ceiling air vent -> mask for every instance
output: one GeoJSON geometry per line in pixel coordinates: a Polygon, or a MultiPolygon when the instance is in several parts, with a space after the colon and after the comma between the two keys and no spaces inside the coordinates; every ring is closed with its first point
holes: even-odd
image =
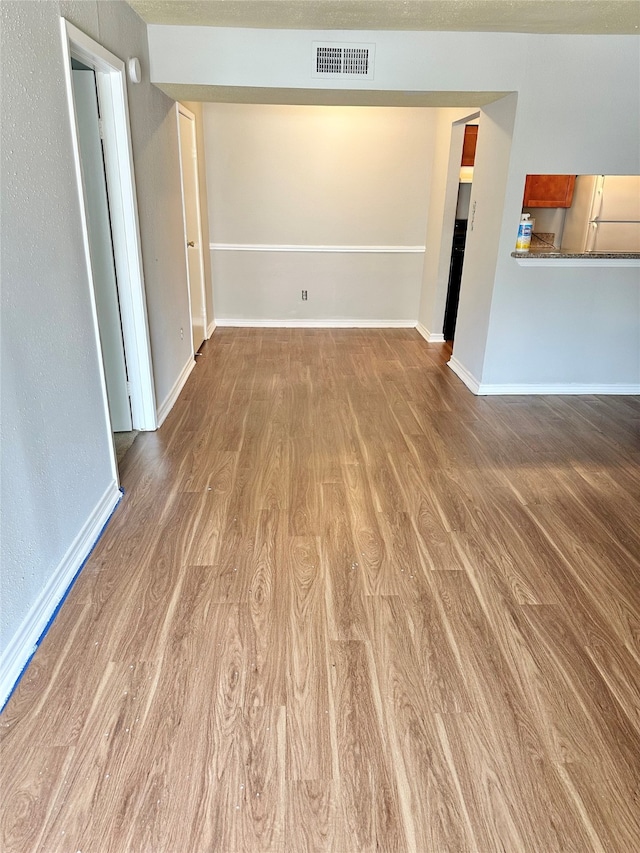
{"type": "Polygon", "coordinates": [[[313,42],[313,63],[312,76],[317,78],[322,77],[330,77],[335,78],[342,77],[372,79],[375,48],[374,44],[328,43],[313,42]]]}

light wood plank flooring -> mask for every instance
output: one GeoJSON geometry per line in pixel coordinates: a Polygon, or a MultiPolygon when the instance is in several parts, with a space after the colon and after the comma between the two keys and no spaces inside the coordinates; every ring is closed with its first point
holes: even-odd
{"type": "Polygon", "coordinates": [[[474,398],[446,366],[447,346],[426,344],[414,330],[219,330],[208,343],[180,399],[159,433],[139,435],[121,470],[126,495],[1,718],[2,850],[8,853],[199,853],[415,851],[419,853],[554,853],[629,853],[640,850],[640,400],[621,397],[474,398]]]}

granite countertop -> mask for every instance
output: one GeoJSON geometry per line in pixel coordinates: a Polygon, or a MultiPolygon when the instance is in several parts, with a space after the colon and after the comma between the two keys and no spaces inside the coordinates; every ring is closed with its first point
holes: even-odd
{"type": "Polygon", "coordinates": [[[573,259],[640,259],[640,252],[589,252],[581,253],[569,252],[559,249],[548,247],[542,248],[533,248],[526,252],[512,252],[510,256],[520,259],[534,258],[539,259],[549,258],[550,259],[566,258],[573,259]]]}
{"type": "Polygon", "coordinates": [[[520,259],[582,259],[599,260],[640,259],[640,252],[589,252],[581,253],[569,252],[555,246],[555,232],[533,232],[529,252],[523,252],[513,251],[510,256],[520,259]]]}

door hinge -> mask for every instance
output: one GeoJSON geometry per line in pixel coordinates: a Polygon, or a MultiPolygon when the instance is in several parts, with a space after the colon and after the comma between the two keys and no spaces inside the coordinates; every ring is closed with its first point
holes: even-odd
{"type": "Polygon", "coordinates": [[[104,132],[104,123],[102,118],[98,118],[98,124],[99,136],[102,141],[105,137],[104,132]]]}
{"type": "Polygon", "coordinates": [[[126,383],[126,390],[129,397],[130,399],[131,397],[131,385],[129,380],[127,380],[126,383]]]}

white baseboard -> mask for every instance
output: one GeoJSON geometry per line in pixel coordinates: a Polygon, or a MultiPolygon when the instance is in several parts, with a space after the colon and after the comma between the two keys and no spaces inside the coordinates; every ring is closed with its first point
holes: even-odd
{"type": "Polygon", "coordinates": [[[166,398],[159,408],[157,415],[159,429],[173,407],[181,392],[191,372],[194,368],[196,364],[195,359],[191,358],[184,366],[174,385],[166,398]]]}
{"type": "Polygon", "coordinates": [[[480,382],[469,372],[466,369],[453,355],[447,364],[450,368],[464,383],[475,395],[479,394],[480,382]]]}
{"type": "Polygon", "coordinates": [[[351,320],[299,319],[247,319],[217,318],[217,325],[222,327],[261,328],[415,328],[415,320],[400,320],[396,321],[382,320],[369,320],[355,319],[351,320]]]}
{"type": "Polygon", "coordinates": [[[640,385],[624,384],[487,384],[481,383],[477,394],[482,395],[553,395],[557,396],[576,395],[594,395],[601,396],[622,395],[626,396],[633,395],[640,395],[640,385]]]}
{"type": "Polygon", "coordinates": [[[60,606],[100,536],[102,531],[122,497],[115,480],[109,486],[56,568],[3,654],[0,666],[0,709],[4,707],[15,686],[60,606]]]}
{"type": "Polygon", "coordinates": [[[416,325],[416,329],[421,336],[429,343],[444,343],[445,341],[444,335],[441,333],[434,333],[429,331],[421,322],[416,325]]]}
{"type": "Polygon", "coordinates": [[[212,335],[216,328],[216,322],[214,318],[208,325],[207,329],[206,338],[210,339],[212,335]]]}
{"type": "Polygon", "coordinates": [[[545,384],[497,384],[481,383],[460,364],[453,356],[447,364],[453,371],[475,395],[481,396],[520,395],[553,395],[557,396],[574,395],[626,395],[640,395],[640,385],[632,384],[576,384],[567,383],[545,384]]]}

